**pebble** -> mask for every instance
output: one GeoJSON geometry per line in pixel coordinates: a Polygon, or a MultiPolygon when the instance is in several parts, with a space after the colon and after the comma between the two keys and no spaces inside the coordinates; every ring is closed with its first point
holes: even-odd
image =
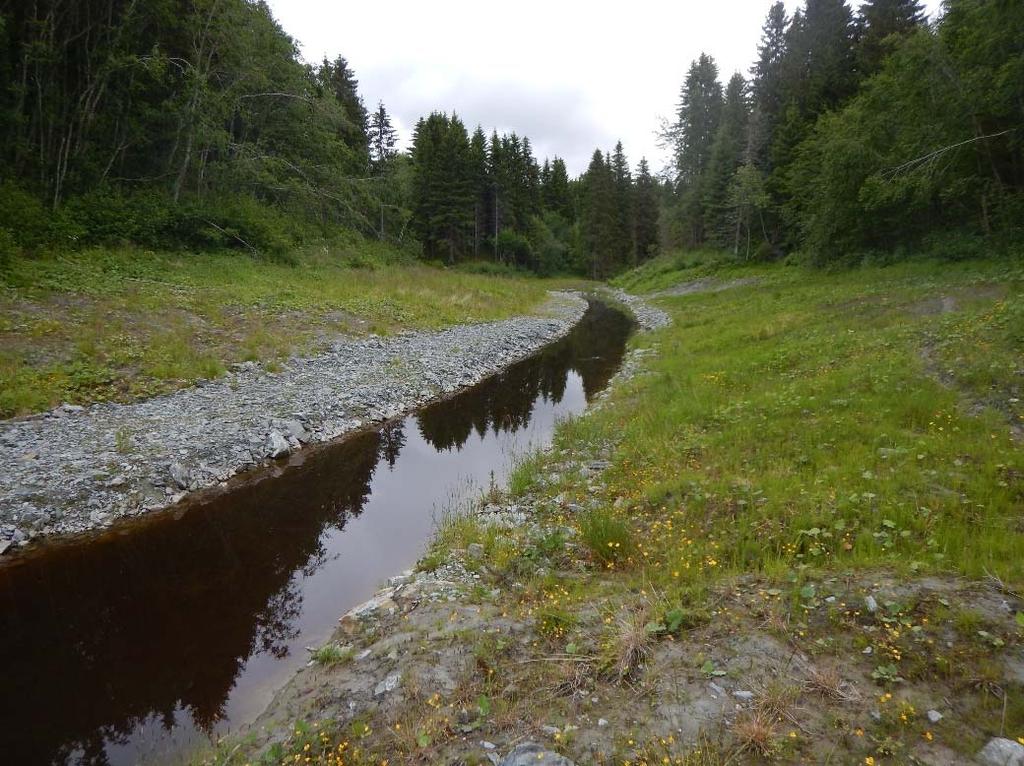
{"type": "Polygon", "coordinates": [[[933,709],[929,709],[926,714],[929,721],[933,724],[935,724],[942,720],[943,716],[939,711],[933,709]]]}
{"type": "Polygon", "coordinates": [[[875,599],[872,595],[868,595],[865,599],[865,605],[869,612],[873,613],[877,611],[878,607],[877,601],[875,599]]]}
{"type": "Polygon", "coordinates": [[[374,690],[374,696],[378,697],[394,691],[400,686],[402,678],[401,672],[396,671],[389,674],[377,684],[374,690]]]}

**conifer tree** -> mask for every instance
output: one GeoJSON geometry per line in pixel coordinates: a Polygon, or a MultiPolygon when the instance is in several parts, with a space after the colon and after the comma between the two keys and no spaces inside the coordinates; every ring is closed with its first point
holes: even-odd
{"type": "Polygon", "coordinates": [[[489,220],[488,213],[489,194],[490,188],[488,170],[487,142],[482,127],[478,125],[470,140],[469,159],[473,187],[474,207],[473,252],[475,257],[479,255],[482,243],[488,236],[487,224],[489,220]]]}
{"type": "Polygon", "coordinates": [[[727,86],[721,120],[714,142],[703,188],[703,206],[705,213],[705,222],[709,239],[716,244],[723,247],[733,244],[732,229],[729,213],[729,190],[734,174],[742,162],[749,112],[746,80],[738,73],[734,73],[727,86]]]}
{"type": "Polygon", "coordinates": [[[657,248],[659,207],[657,183],[651,174],[646,159],[642,158],[638,164],[635,183],[634,210],[634,239],[637,259],[640,263],[653,255],[657,248]]]}
{"type": "Polygon", "coordinates": [[[614,186],[614,201],[616,212],[616,224],[612,247],[616,263],[631,264],[636,262],[635,244],[633,238],[634,230],[633,207],[633,186],[631,173],[622,143],[618,140],[611,159],[611,170],[614,186]]]}
{"type": "Polygon", "coordinates": [[[396,156],[397,132],[393,127],[383,102],[379,102],[378,107],[370,118],[368,131],[369,149],[369,155],[372,171],[378,175],[382,175],[390,162],[396,156]]]}
{"type": "Polygon", "coordinates": [[[723,100],[722,86],[718,81],[718,68],[713,58],[703,53],[691,65],[682,89],[677,122],[675,156],[678,180],[683,188],[695,186],[702,174],[710,157],[711,147],[718,124],[723,100]]]}
{"type": "Polygon", "coordinates": [[[677,137],[676,154],[677,181],[680,196],[686,242],[691,245],[700,245],[705,241],[701,183],[710,158],[712,146],[719,122],[723,99],[722,88],[718,80],[718,70],[713,58],[703,53],[691,64],[682,91],[675,133],[677,137]]]}
{"type": "Polygon", "coordinates": [[[856,24],[857,52],[857,63],[860,75],[865,77],[874,74],[880,69],[883,59],[897,47],[900,40],[922,26],[926,20],[921,0],[869,0],[860,7],[856,24]]]}
{"type": "Polygon", "coordinates": [[[345,57],[339,56],[332,62],[325,58],[320,66],[319,78],[325,88],[332,93],[343,109],[346,123],[342,129],[342,138],[347,145],[362,156],[366,155],[368,148],[368,113],[358,92],[358,82],[345,57]]]}
{"type": "Polygon", "coordinates": [[[772,135],[783,111],[783,66],[786,49],[786,33],[788,22],[784,4],[778,0],[771,7],[762,29],[762,36],[758,48],[758,59],[754,67],[754,75],[751,87],[752,110],[747,139],[746,160],[762,167],[767,167],[769,158],[768,149],[772,135]]]}
{"type": "Polygon", "coordinates": [[[591,276],[596,279],[602,279],[613,273],[614,263],[612,247],[616,226],[614,182],[610,168],[604,154],[596,149],[582,183],[581,218],[582,243],[585,260],[591,276]]]}
{"type": "Polygon", "coordinates": [[[436,112],[417,123],[412,148],[413,172],[413,225],[419,236],[428,257],[443,257],[451,264],[463,253],[473,221],[474,196],[469,139],[463,124],[456,115],[450,116],[436,112]]]}
{"type": "Polygon", "coordinates": [[[564,160],[556,156],[551,163],[549,180],[543,185],[543,200],[546,208],[559,214],[567,221],[571,222],[576,218],[575,214],[569,178],[564,160]]]}

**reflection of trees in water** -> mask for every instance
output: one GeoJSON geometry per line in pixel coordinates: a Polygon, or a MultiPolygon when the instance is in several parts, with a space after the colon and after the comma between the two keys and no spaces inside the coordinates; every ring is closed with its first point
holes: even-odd
{"type": "Polygon", "coordinates": [[[340,527],[364,506],[382,439],[373,432],[309,456],[278,477],[243,487],[174,519],[167,515],[145,521],[128,534],[115,534],[83,544],[63,546],[18,567],[0,571],[0,656],[17,659],[7,665],[0,717],[9,736],[4,753],[12,762],[43,763],[72,759],[85,763],[106,764],[104,742],[128,742],[138,726],[163,724],[169,731],[185,707],[198,727],[208,729],[222,718],[227,697],[244,662],[256,652],[284,656],[303,603],[296,573],[310,574],[324,559],[321,535],[329,527],[340,527]]]}
{"type": "Polygon", "coordinates": [[[406,438],[403,431],[403,420],[398,420],[390,423],[383,427],[380,432],[380,436],[381,442],[379,451],[380,459],[386,461],[390,468],[394,468],[396,462],[400,452],[406,442],[406,438]]]}
{"type": "Polygon", "coordinates": [[[427,407],[416,416],[421,435],[438,450],[460,449],[474,431],[481,437],[489,430],[515,432],[529,423],[538,398],[558,404],[564,396],[569,372],[574,370],[582,378],[585,395],[588,401],[605,386],[621,363],[632,322],[621,313],[595,302],[581,321],[565,338],[542,351],[448,400],[427,407]]]}

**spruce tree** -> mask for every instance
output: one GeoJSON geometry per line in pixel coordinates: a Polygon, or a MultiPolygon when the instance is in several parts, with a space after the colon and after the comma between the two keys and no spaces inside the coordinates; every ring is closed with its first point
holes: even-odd
{"type": "Polygon", "coordinates": [[[487,224],[489,220],[488,209],[490,187],[488,172],[487,142],[482,127],[478,125],[470,140],[469,157],[473,187],[474,207],[473,248],[474,257],[479,255],[482,243],[488,236],[487,224]]]}
{"type": "Polygon", "coordinates": [[[412,148],[413,172],[413,226],[419,236],[428,257],[441,257],[452,263],[466,251],[466,242],[470,239],[474,206],[474,187],[469,139],[463,124],[456,115],[450,116],[436,112],[417,123],[412,148]]]}
{"type": "Polygon", "coordinates": [[[616,263],[631,264],[636,263],[636,252],[633,238],[634,230],[633,207],[633,187],[631,174],[622,143],[618,141],[611,159],[611,170],[614,186],[614,199],[616,218],[612,248],[616,263]]]}
{"type": "Polygon", "coordinates": [[[751,87],[752,107],[747,139],[746,160],[761,167],[767,167],[769,156],[768,149],[775,128],[783,111],[783,67],[786,49],[786,33],[788,22],[784,4],[780,0],[772,5],[762,28],[762,36],[758,48],[758,59],[754,67],[754,75],[751,87]]]}
{"type": "Polygon", "coordinates": [[[543,188],[543,194],[544,204],[547,209],[559,214],[567,221],[572,222],[575,218],[573,198],[570,188],[570,184],[564,160],[556,156],[551,163],[550,176],[543,188]]]}
{"type": "Polygon", "coordinates": [[[695,246],[702,244],[705,238],[702,203],[702,186],[704,173],[710,158],[712,145],[718,128],[723,99],[722,88],[718,80],[718,70],[713,58],[703,53],[691,65],[682,90],[675,133],[677,137],[676,156],[677,182],[681,200],[682,222],[686,243],[695,246]]]}
{"type": "Polygon", "coordinates": [[[345,57],[339,56],[332,62],[324,59],[320,67],[319,78],[324,88],[332,93],[343,109],[346,122],[342,130],[342,139],[352,149],[362,156],[366,155],[368,148],[368,113],[358,92],[358,82],[345,57]]]}
{"type": "Polygon", "coordinates": [[[378,107],[370,118],[368,131],[369,155],[372,171],[377,175],[383,175],[391,160],[396,156],[397,132],[393,127],[383,102],[379,102],[378,107]]]}
{"type": "Polygon", "coordinates": [[[647,160],[643,157],[638,164],[635,183],[634,210],[633,220],[634,228],[634,238],[637,260],[641,262],[653,256],[657,248],[659,207],[657,181],[651,176],[647,160]]]}
{"type": "Polygon", "coordinates": [[[725,247],[733,244],[732,229],[729,212],[729,190],[734,174],[742,162],[749,112],[746,81],[738,72],[731,77],[727,87],[721,121],[716,135],[703,186],[703,206],[705,213],[705,222],[709,239],[718,246],[725,247]]]}
{"type": "Polygon", "coordinates": [[[581,216],[582,245],[587,267],[591,276],[596,279],[602,279],[612,274],[614,269],[614,261],[612,247],[616,227],[614,182],[610,168],[604,154],[596,149],[582,183],[581,216]]]}
{"type": "Polygon", "coordinates": [[[921,0],[869,0],[860,7],[856,24],[857,50],[857,63],[860,75],[865,77],[874,74],[880,69],[883,59],[894,50],[900,40],[922,26],[926,20],[921,0]]]}

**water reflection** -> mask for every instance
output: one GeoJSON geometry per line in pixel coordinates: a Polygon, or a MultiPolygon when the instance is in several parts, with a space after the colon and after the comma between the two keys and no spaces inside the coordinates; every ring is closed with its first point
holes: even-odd
{"type": "Polygon", "coordinates": [[[204,736],[257,712],[273,687],[281,683],[305,658],[302,647],[325,639],[339,614],[366,597],[383,578],[412,564],[432,528],[431,508],[468,477],[482,483],[492,471],[501,479],[520,436],[535,443],[548,437],[556,417],[579,410],[619,367],[630,325],[622,314],[595,303],[577,329],[562,341],[472,389],[410,417],[327,448],[298,454],[268,477],[206,502],[149,518],[96,538],[41,551],[0,568],[0,718],[3,722],[6,758],[19,763],[71,762],[97,764],[179,759],[204,736]]]}

